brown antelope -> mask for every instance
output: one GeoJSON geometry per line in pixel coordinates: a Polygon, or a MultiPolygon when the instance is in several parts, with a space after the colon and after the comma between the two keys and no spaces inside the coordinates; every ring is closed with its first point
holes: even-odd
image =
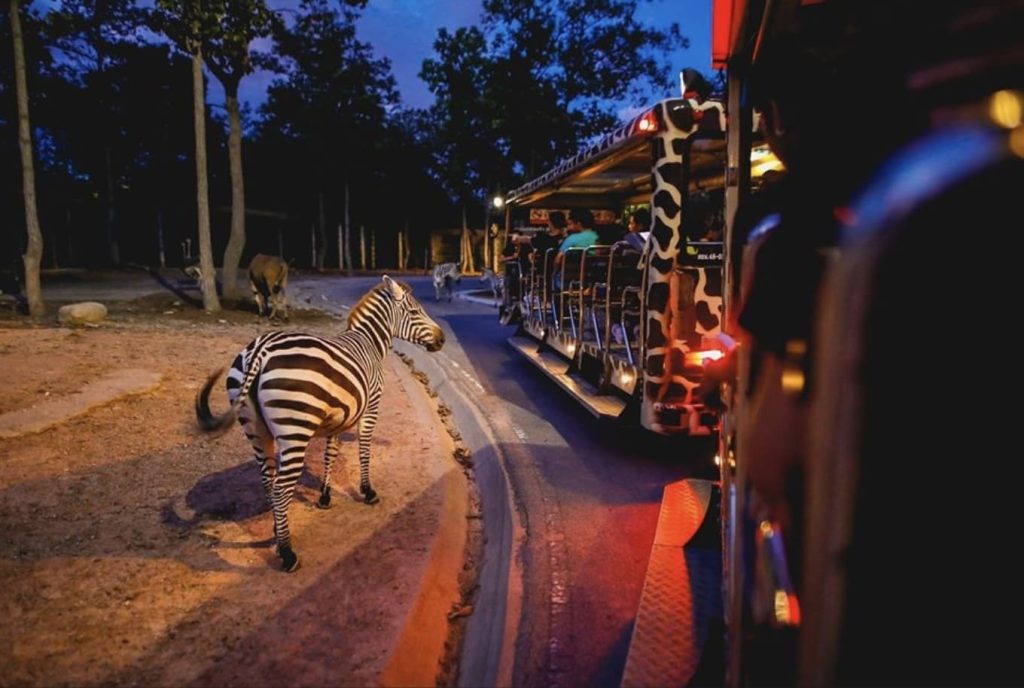
{"type": "Polygon", "coordinates": [[[288,265],[281,257],[262,254],[256,254],[249,265],[249,273],[250,285],[260,315],[268,314],[272,318],[276,316],[279,309],[283,311],[283,318],[288,319],[288,309],[285,292],[288,275],[288,265]]]}

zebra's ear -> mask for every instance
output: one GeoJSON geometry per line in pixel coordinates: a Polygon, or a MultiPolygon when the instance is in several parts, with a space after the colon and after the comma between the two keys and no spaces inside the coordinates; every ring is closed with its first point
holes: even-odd
{"type": "Polygon", "coordinates": [[[396,302],[404,300],[405,294],[405,290],[394,280],[385,274],[382,279],[389,293],[396,302]]]}

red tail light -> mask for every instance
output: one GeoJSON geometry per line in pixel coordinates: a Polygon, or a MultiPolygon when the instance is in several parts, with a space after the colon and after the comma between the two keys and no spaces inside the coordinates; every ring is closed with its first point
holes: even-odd
{"type": "Polygon", "coordinates": [[[659,125],[653,109],[643,114],[636,122],[634,126],[634,133],[652,133],[659,130],[659,125]]]}

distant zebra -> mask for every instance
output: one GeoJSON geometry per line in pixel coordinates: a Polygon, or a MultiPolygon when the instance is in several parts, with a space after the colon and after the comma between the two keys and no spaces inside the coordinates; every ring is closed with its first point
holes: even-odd
{"type": "Polygon", "coordinates": [[[452,300],[453,283],[458,283],[461,279],[461,274],[457,263],[448,262],[436,265],[433,270],[433,282],[436,300],[440,302],[442,295],[442,291],[446,291],[448,296],[448,302],[452,300]]]}
{"type": "Polygon", "coordinates": [[[360,490],[366,505],[379,501],[369,481],[370,443],[378,418],[383,378],[383,363],[395,337],[424,346],[429,351],[439,351],[445,340],[443,332],[411,294],[409,287],[384,275],[383,282],[370,290],[350,312],[347,331],[333,339],[292,332],[273,332],[258,337],[236,356],[226,381],[231,408],[217,417],[209,409],[210,390],[223,369],[210,376],[196,397],[195,408],[200,429],[208,433],[222,432],[237,418],[252,445],[265,492],[272,508],[277,551],[286,572],[296,571],[300,563],[291,546],[287,514],[296,481],[302,472],[306,447],[314,435],[327,437],[319,507],[328,508],[331,500],[330,479],[331,462],[338,456],[338,434],[358,423],[360,490]]]}
{"type": "Polygon", "coordinates": [[[496,307],[498,305],[504,289],[504,276],[496,273],[489,267],[485,267],[479,281],[488,283],[493,295],[496,307]]]}

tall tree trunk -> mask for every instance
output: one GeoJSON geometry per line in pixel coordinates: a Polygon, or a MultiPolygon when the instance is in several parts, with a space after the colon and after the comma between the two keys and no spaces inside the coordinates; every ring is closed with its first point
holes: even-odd
{"type": "Polygon", "coordinates": [[[360,224],[360,268],[365,270],[367,266],[366,238],[365,229],[365,225],[360,224]]]}
{"type": "Polygon", "coordinates": [[[346,177],[345,186],[344,228],[344,243],[342,253],[344,260],[346,272],[348,276],[352,276],[352,262],[350,242],[350,187],[348,179],[346,177]]]}
{"type": "Polygon", "coordinates": [[[165,244],[163,226],[163,209],[158,206],[156,214],[157,243],[159,264],[161,268],[165,268],[166,266],[165,244]]]}
{"type": "Polygon", "coordinates": [[[231,227],[229,240],[225,249],[222,267],[223,293],[226,300],[238,301],[237,275],[240,261],[246,240],[244,180],[242,162],[242,137],[238,96],[238,84],[226,84],[226,103],[229,119],[229,137],[228,144],[232,198],[231,207],[231,227]]]}
{"type": "Polygon", "coordinates": [[[403,270],[408,270],[409,261],[411,256],[410,239],[410,225],[408,217],[406,217],[404,225],[404,251],[402,265],[403,270]]]}
{"type": "Polygon", "coordinates": [[[463,204],[462,211],[462,227],[461,248],[460,271],[464,273],[470,273],[475,272],[475,262],[472,247],[472,241],[467,218],[466,208],[463,204]]]}
{"type": "Polygon", "coordinates": [[[345,206],[342,212],[342,220],[338,227],[338,267],[351,274],[352,268],[352,257],[348,245],[349,232],[348,217],[349,219],[348,208],[349,199],[348,190],[348,179],[346,176],[345,181],[345,206]]]}
{"type": "Polygon", "coordinates": [[[10,10],[14,55],[15,78],[16,82],[19,140],[23,177],[23,191],[27,238],[27,247],[23,259],[25,274],[25,292],[30,316],[39,317],[45,313],[45,304],[42,298],[40,276],[40,267],[42,255],[42,236],[37,213],[32,143],[29,116],[27,84],[22,30],[19,13],[18,0],[10,0],[10,10]]]}
{"type": "Polygon", "coordinates": [[[120,264],[119,246],[115,230],[116,214],[114,200],[115,188],[112,157],[112,148],[107,144],[104,148],[104,171],[106,187],[106,228],[109,252],[111,263],[116,266],[120,264]]]}
{"type": "Polygon", "coordinates": [[[400,229],[397,235],[397,270],[404,270],[404,258],[405,250],[404,243],[405,237],[403,232],[400,229]]]}
{"type": "Polygon", "coordinates": [[[322,271],[325,266],[327,247],[326,222],[325,217],[323,192],[318,192],[318,239],[319,241],[316,252],[316,268],[322,271]]]}
{"type": "Polygon", "coordinates": [[[205,118],[205,100],[203,76],[203,61],[201,47],[197,46],[193,54],[192,67],[194,98],[194,119],[196,154],[198,230],[201,277],[201,287],[204,309],[208,312],[219,312],[221,308],[216,289],[215,271],[212,250],[208,190],[205,118]]]}

